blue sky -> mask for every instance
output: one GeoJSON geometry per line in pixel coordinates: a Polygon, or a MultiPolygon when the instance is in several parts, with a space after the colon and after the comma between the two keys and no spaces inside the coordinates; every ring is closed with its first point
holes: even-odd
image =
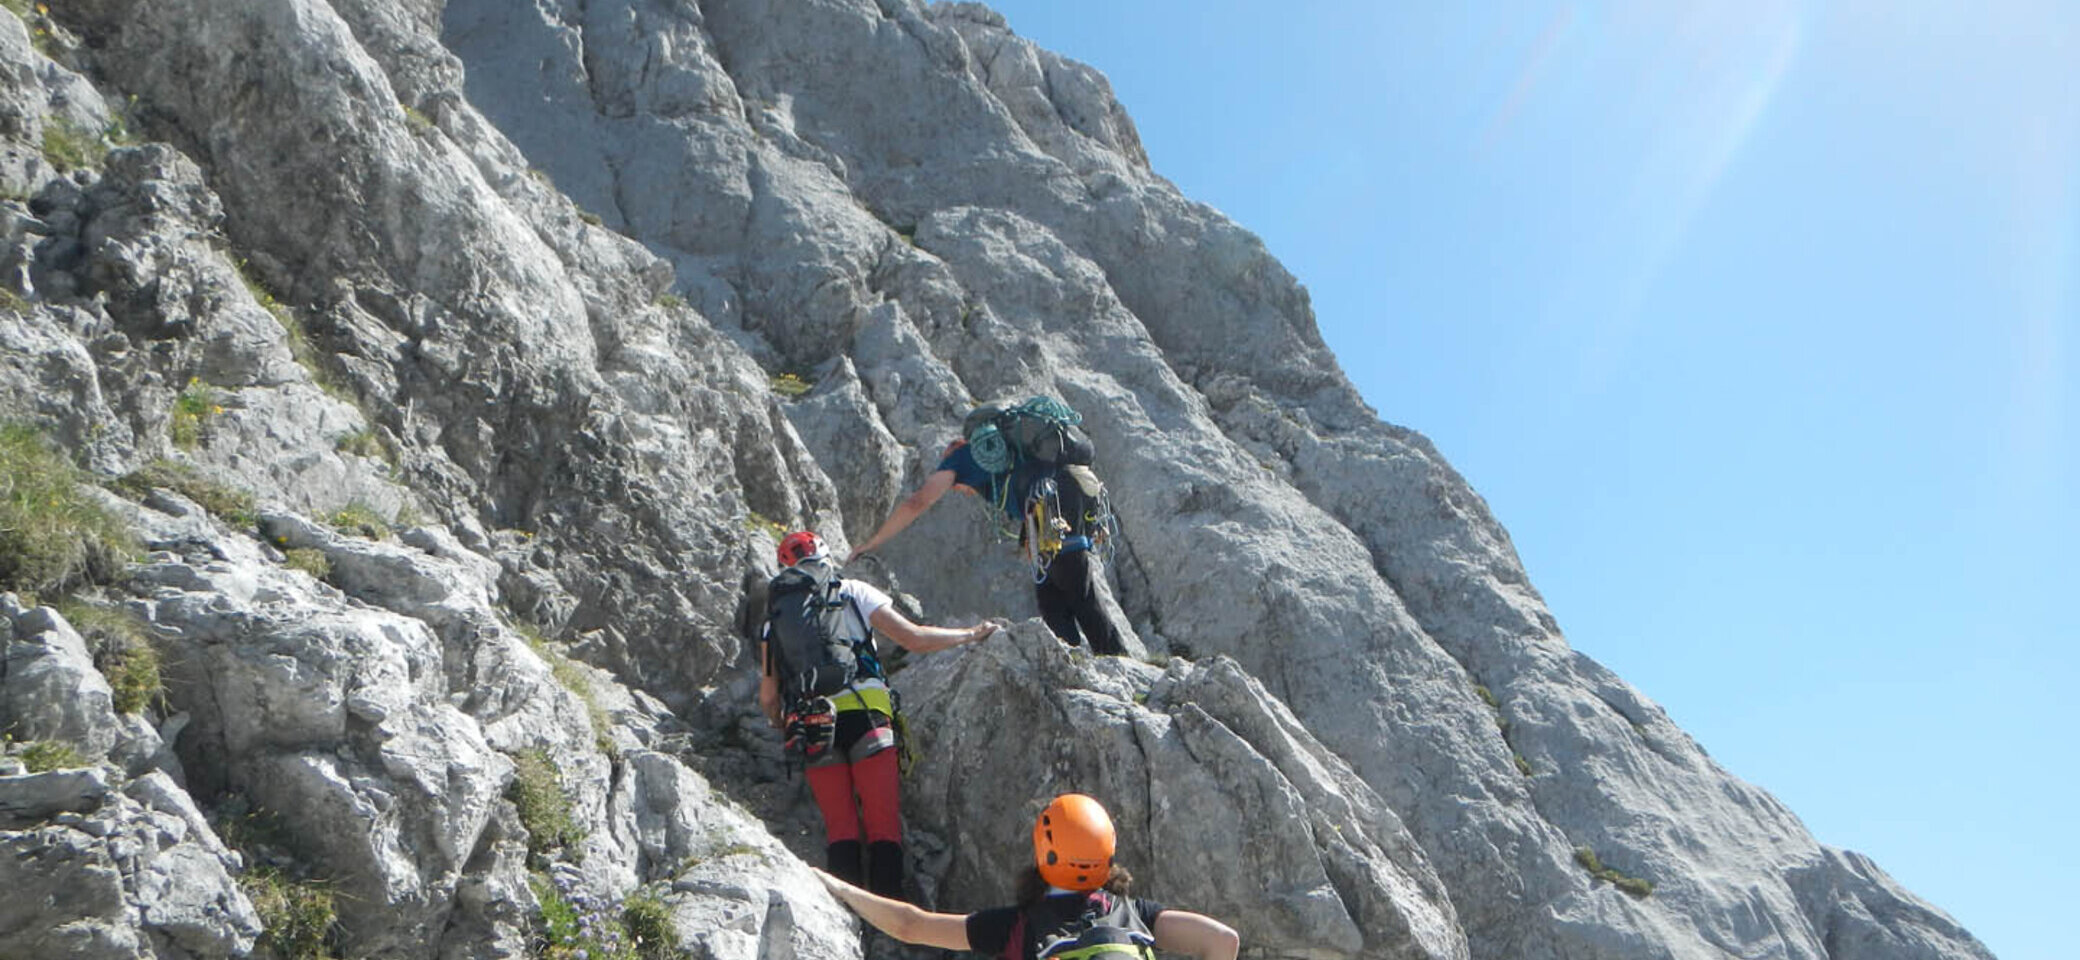
{"type": "Polygon", "coordinates": [[[2064,921],[2080,851],[2072,717],[2063,707],[2079,682],[2080,410],[2073,378],[2080,305],[2080,4],[2061,2],[1426,3],[994,2],[1018,33],[1105,71],[1136,122],[1157,172],[1254,231],[1311,291],[1321,328],[1353,380],[1386,420],[1424,431],[1491,503],[1570,640],[1659,702],[1728,769],[1784,799],[1822,842],[1867,853],[1904,885],[1956,917],[2005,960],[2070,956],[2064,921]]]}

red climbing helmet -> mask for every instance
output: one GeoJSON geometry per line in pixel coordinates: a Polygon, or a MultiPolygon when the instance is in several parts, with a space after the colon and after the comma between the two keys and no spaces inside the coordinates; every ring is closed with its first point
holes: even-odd
{"type": "Polygon", "coordinates": [[[808,558],[823,556],[826,551],[825,542],[813,531],[799,531],[786,535],[780,542],[777,549],[777,558],[781,566],[788,567],[793,566],[808,558]]]}
{"type": "Polygon", "coordinates": [[[1091,891],[1101,888],[1111,878],[1111,862],[1116,840],[1114,826],[1108,814],[1097,800],[1082,794],[1063,794],[1054,799],[1040,814],[1034,826],[1033,843],[1036,866],[1046,882],[1058,888],[1074,891],[1091,891]]]}

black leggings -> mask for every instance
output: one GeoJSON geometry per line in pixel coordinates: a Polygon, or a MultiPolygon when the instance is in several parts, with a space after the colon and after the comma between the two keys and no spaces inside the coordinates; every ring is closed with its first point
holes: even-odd
{"type": "Polygon", "coordinates": [[[1059,553],[1050,564],[1045,579],[1036,585],[1036,600],[1044,621],[1063,642],[1071,646],[1080,646],[1087,634],[1095,654],[1118,655],[1125,653],[1119,633],[1099,602],[1095,581],[1097,564],[1088,550],[1059,553]]]}

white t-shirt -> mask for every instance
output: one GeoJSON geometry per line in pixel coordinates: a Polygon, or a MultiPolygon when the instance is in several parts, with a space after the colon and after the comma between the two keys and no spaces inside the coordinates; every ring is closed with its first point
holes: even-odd
{"type": "Polygon", "coordinates": [[[890,604],[892,600],[888,594],[869,584],[848,578],[840,578],[839,593],[855,604],[867,627],[872,630],[872,616],[879,609],[890,604]]]}

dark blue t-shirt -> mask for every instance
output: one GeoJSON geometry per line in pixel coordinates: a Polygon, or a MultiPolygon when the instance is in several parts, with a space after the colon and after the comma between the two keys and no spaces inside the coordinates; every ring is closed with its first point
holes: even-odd
{"type": "Polygon", "coordinates": [[[1006,486],[1010,481],[1010,474],[994,474],[976,464],[969,446],[964,442],[957,442],[940,461],[935,471],[949,470],[954,473],[956,482],[973,490],[1016,520],[1018,516],[1017,505],[1006,496],[1006,486]]]}

